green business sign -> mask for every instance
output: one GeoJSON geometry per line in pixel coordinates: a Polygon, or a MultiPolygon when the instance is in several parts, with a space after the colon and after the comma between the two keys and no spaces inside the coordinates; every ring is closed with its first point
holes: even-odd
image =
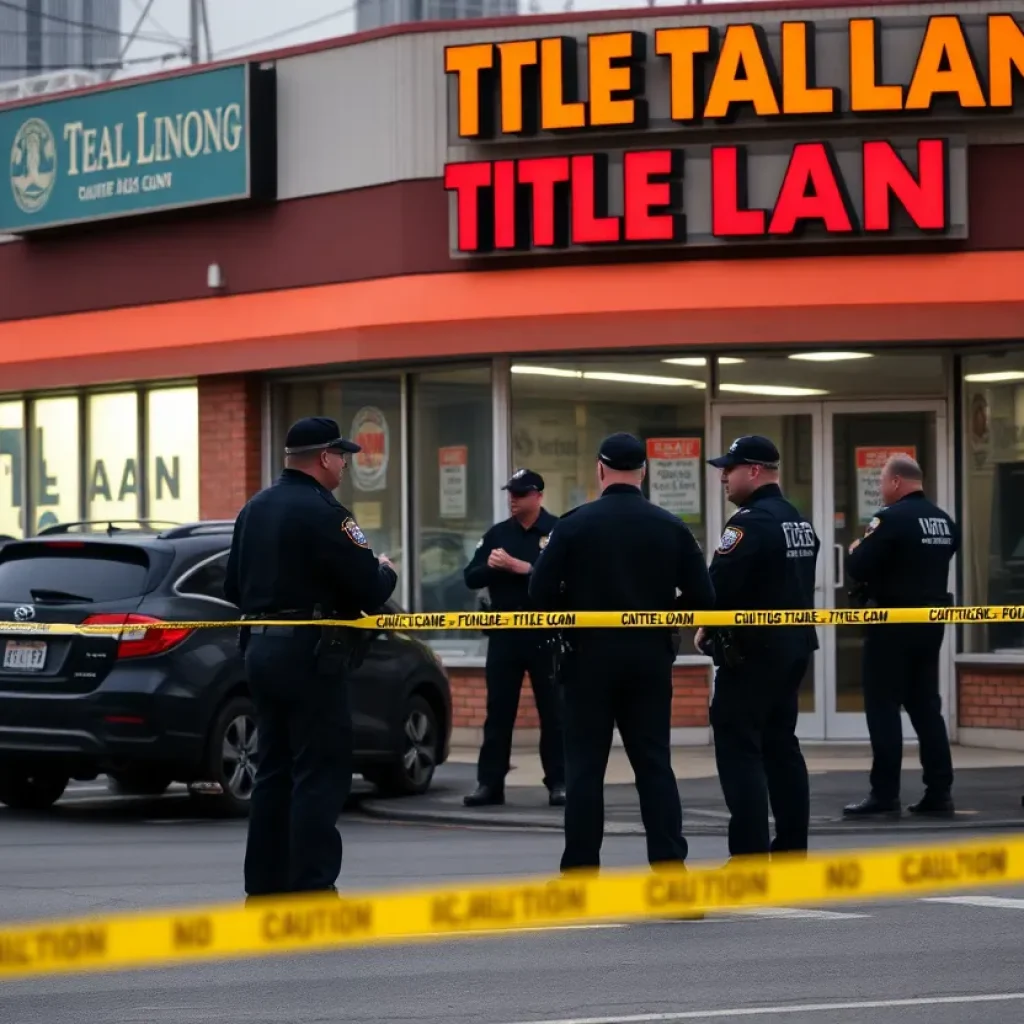
{"type": "Polygon", "coordinates": [[[45,228],[230,201],[273,199],[276,192],[276,111],[273,67],[244,64],[0,110],[0,154],[9,155],[7,187],[0,183],[0,233],[23,234],[45,228]]]}

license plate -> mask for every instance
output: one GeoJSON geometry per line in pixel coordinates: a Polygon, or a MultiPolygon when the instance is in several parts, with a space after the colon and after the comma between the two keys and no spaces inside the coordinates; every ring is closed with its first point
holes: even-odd
{"type": "Polygon", "coordinates": [[[45,664],[47,645],[45,641],[25,641],[8,639],[4,653],[3,668],[17,670],[34,672],[42,670],[45,664]]]}

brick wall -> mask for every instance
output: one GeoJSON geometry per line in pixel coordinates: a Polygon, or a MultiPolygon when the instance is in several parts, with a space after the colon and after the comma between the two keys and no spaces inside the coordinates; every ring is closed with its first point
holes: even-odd
{"type": "MultiPolygon", "coordinates": [[[[709,674],[702,666],[685,666],[674,669],[674,687],[672,713],[672,728],[708,728],[709,674]]],[[[486,709],[486,688],[483,668],[450,668],[448,672],[452,690],[453,728],[483,728],[486,709]]],[[[529,680],[525,678],[522,690],[516,724],[517,729],[534,729],[539,727],[539,720],[529,680]]]]}
{"type": "Polygon", "coordinates": [[[998,665],[991,668],[979,666],[962,666],[958,674],[958,720],[960,728],[977,728],[1011,730],[1024,730],[1024,669],[998,665]]]}
{"type": "Polygon", "coordinates": [[[206,519],[233,519],[244,504],[261,487],[261,440],[262,426],[260,381],[256,376],[233,375],[200,378],[198,383],[199,427],[200,517],[206,519]]]}

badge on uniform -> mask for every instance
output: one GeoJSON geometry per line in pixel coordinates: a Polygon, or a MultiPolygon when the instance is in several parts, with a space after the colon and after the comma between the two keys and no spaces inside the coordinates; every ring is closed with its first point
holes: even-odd
{"type": "Polygon", "coordinates": [[[342,529],[354,543],[361,547],[368,548],[369,546],[367,539],[361,529],[353,518],[349,517],[344,520],[342,525],[342,529]]]}
{"type": "Polygon", "coordinates": [[[549,544],[550,535],[545,535],[540,537],[539,544],[539,549],[542,550],[549,544]]]}
{"type": "Polygon", "coordinates": [[[722,554],[726,554],[735,549],[742,539],[744,531],[737,527],[729,526],[724,529],[719,542],[718,553],[722,554]]]}

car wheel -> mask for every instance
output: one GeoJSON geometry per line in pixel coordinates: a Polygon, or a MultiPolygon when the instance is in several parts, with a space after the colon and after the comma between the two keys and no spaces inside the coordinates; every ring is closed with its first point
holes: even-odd
{"type": "Polygon", "coordinates": [[[34,772],[29,770],[9,769],[0,769],[0,802],[15,810],[26,810],[35,811],[48,809],[61,798],[70,780],[69,776],[51,772],[34,772]]]}
{"type": "Polygon", "coordinates": [[[428,701],[415,693],[407,701],[403,711],[400,742],[392,762],[368,769],[363,776],[374,784],[382,796],[400,796],[421,795],[430,788],[436,767],[439,731],[437,716],[428,701]]]}
{"type": "Polygon", "coordinates": [[[238,697],[230,700],[219,712],[210,733],[208,751],[199,782],[193,783],[190,792],[206,806],[223,816],[242,817],[247,816],[256,773],[256,755],[257,737],[254,704],[247,697],[238,697]]]}
{"type": "Polygon", "coordinates": [[[172,780],[170,776],[154,771],[143,769],[128,769],[115,773],[108,773],[108,788],[114,795],[155,797],[161,795],[170,787],[172,780]]]}

